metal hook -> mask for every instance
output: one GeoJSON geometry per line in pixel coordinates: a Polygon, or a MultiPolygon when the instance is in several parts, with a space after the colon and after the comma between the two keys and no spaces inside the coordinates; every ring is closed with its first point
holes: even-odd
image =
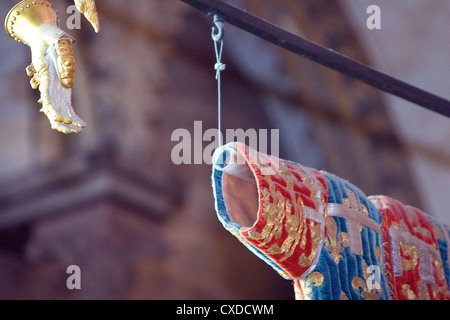
{"type": "Polygon", "coordinates": [[[221,14],[215,13],[213,17],[213,21],[214,25],[212,28],[212,32],[211,35],[212,39],[216,42],[222,41],[224,34],[224,27],[223,29],[224,21],[223,17],[221,14]]]}

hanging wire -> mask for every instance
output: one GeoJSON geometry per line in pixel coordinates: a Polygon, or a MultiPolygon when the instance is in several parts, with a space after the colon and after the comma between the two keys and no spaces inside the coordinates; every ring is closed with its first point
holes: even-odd
{"type": "Polygon", "coordinates": [[[223,27],[224,21],[221,15],[216,13],[213,18],[214,25],[212,28],[212,34],[211,34],[214,44],[216,60],[214,67],[216,71],[216,75],[218,94],[218,129],[217,127],[218,135],[218,142],[220,148],[223,144],[222,138],[221,117],[222,108],[221,101],[221,72],[225,70],[226,65],[221,62],[222,58],[223,48],[223,39],[224,31],[223,27]]]}
{"type": "Polygon", "coordinates": [[[450,118],[450,101],[442,98],[424,90],[397,79],[357,61],[343,55],[329,48],[321,46],[313,42],[289,32],[233,5],[221,0],[179,0],[207,13],[220,11],[222,15],[226,17],[227,22],[239,28],[307,59],[365,83],[373,87],[401,98],[414,103],[427,109],[438,113],[450,118]]]}

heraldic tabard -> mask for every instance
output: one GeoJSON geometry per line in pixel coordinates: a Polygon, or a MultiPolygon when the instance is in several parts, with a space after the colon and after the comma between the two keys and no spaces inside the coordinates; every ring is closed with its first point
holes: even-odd
{"type": "Polygon", "coordinates": [[[355,186],[334,175],[260,153],[240,143],[231,143],[216,150],[212,179],[217,215],[223,226],[259,257],[274,268],[284,278],[294,280],[296,299],[450,299],[449,282],[450,274],[449,263],[450,249],[449,228],[416,208],[405,205],[394,199],[384,196],[367,197],[355,186]]]}

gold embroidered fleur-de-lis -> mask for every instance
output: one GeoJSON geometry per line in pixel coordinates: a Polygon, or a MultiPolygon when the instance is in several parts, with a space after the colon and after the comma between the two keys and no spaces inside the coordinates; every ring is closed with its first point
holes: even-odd
{"type": "Polygon", "coordinates": [[[369,290],[367,286],[366,281],[364,280],[360,277],[354,277],[352,281],[352,285],[353,289],[360,293],[362,298],[366,299],[367,300],[378,300],[378,296],[376,291],[374,290],[369,290]],[[360,287],[362,289],[362,293],[360,289],[360,287]]]}
{"type": "Polygon", "coordinates": [[[323,285],[324,280],[324,276],[320,272],[316,271],[308,275],[304,286],[303,289],[304,294],[307,296],[311,294],[313,290],[313,286],[315,287],[319,287],[323,285]]]}
{"type": "Polygon", "coordinates": [[[352,288],[361,293],[361,297],[367,300],[378,300],[378,295],[382,293],[382,290],[380,286],[376,287],[370,286],[372,287],[368,287],[368,281],[373,281],[371,280],[372,274],[372,270],[368,265],[365,260],[362,260],[363,268],[363,273],[364,279],[360,277],[355,277],[352,281],[352,288]],[[362,288],[362,293],[360,290],[360,288],[362,288]]]}
{"type": "Polygon", "coordinates": [[[326,217],[327,234],[327,238],[325,240],[325,248],[330,254],[335,261],[337,265],[342,257],[343,259],[342,253],[344,252],[344,248],[349,246],[348,234],[346,232],[342,232],[338,233],[337,225],[335,219],[332,217],[326,217]]]}

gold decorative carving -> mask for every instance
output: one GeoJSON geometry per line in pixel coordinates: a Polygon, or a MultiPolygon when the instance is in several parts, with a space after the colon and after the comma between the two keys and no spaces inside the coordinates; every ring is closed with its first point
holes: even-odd
{"type": "Polygon", "coordinates": [[[96,32],[98,33],[100,29],[98,15],[96,7],[95,2],[94,0],[75,0],[75,4],[77,9],[82,13],[91,24],[96,32]]]}
{"type": "MultiPolygon", "coordinates": [[[[52,129],[65,133],[80,133],[85,124],[76,114],[72,107],[71,98],[71,89],[74,83],[75,65],[72,46],[73,38],[59,28],[57,15],[50,0],[23,0],[13,7],[6,16],[5,23],[5,30],[12,38],[29,46],[31,50],[31,58],[32,62],[26,69],[27,74],[32,77],[30,83],[32,88],[40,90],[40,98],[38,102],[42,104],[41,110],[49,119],[52,129]]],[[[75,4],[91,23],[97,32],[99,29],[98,18],[94,0],[76,0],[75,4]]]]}

